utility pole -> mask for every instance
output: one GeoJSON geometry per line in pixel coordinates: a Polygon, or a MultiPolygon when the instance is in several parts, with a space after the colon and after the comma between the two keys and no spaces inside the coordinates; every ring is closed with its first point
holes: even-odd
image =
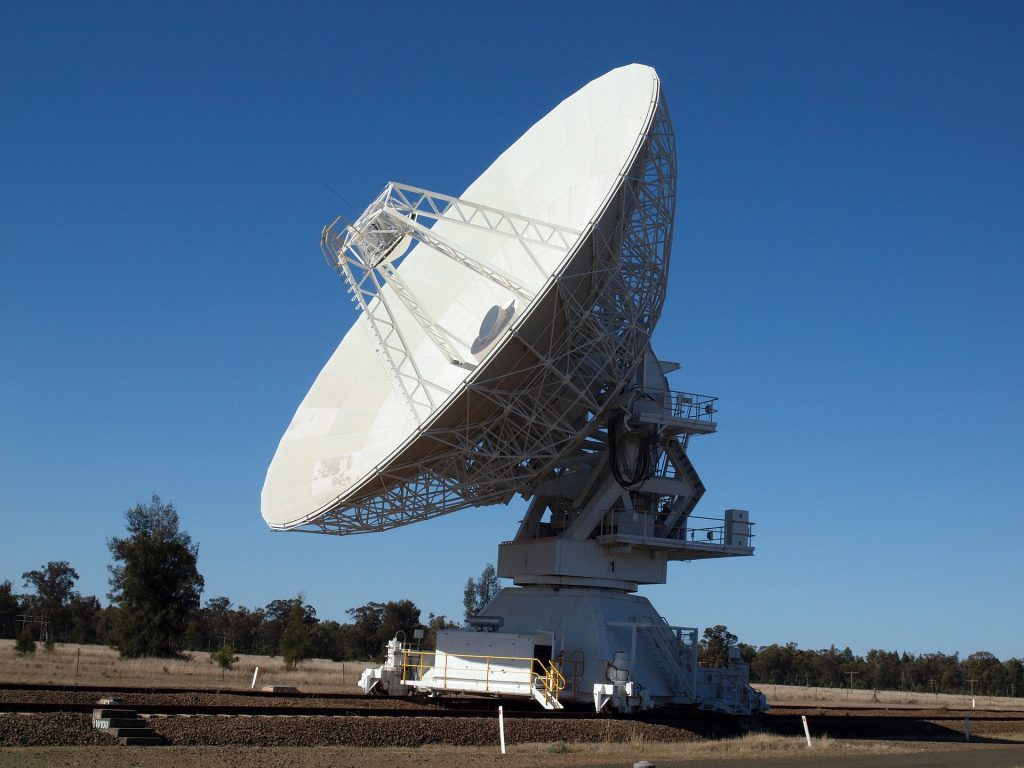
{"type": "Polygon", "coordinates": [[[858,673],[854,671],[847,671],[846,674],[849,675],[849,686],[848,691],[847,698],[849,701],[850,695],[850,691],[853,686],[853,676],[858,673]]]}
{"type": "Polygon", "coordinates": [[[970,682],[971,688],[970,694],[973,698],[974,694],[974,685],[976,681],[977,683],[977,679],[968,679],[969,684],[970,682]]]}
{"type": "Polygon", "coordinates": [[[933,691],[933,695],[937,696],[936,685],[936,679],[934,678],[929,678],[933,691]]]}

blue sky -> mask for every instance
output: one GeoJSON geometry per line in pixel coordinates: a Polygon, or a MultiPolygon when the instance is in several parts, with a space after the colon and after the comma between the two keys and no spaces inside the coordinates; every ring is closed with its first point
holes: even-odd
{"type": "Polygon", "coordinates": [[[379,535],[342,538],[269,532],[258,513],[263,475],[293,410],[353,319],[343,285],[319,255],[319,231],[339,213],[354,214],[325,184],[362,209],[390,179],[457,194],[510,143],[559,101],[608,69],[635,61],[654,65],[662,79],[679,141],[679,199],[668,305],[654,342],[661,357],[683,363],[673,387],[721,396],[720,433],[694,441],[690,454],[708,487],[699,513],[748,507],[757,526],[756,557],[671,566],[669,584],[643,590],[672,623],[695,626],[725,623],[746,642],[952,652],[1023,656],[1021,479],[1024,475],[1024,352],[1020,304],[1024,289],[1024,7],[1017,3],[868,2],[289,4],[4,3],[0,13],[0,580],[63,558],[78,568],[83,593],[106,594],[109,537],[123,533],[123,510],[154,493],[174,502],[199,548],[207,598],[221,594],[250,607],[302,591],[325,619],[371,600],[412,598],[424,611],[460,615],[462,587],[515,531],[523,505],[470,511],[379,535]]]}

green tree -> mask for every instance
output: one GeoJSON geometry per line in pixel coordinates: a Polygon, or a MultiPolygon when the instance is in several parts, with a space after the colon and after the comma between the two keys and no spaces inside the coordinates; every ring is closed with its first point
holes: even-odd
{"type": "Polygon", "coordinates": [[[969,685],[970,678],[975,680],[975,691],[989,695],[1004,695],[1006,688],[1007,679],[1005,666],[991,653],[986,651],[980,651],[970,655],[964,662],[966,675],[965,682],[969,685]]]}
{"type": "Polygon", "coordinates": [[[310,657],[312,646],[309,626],[306,621],[307,615],[303,608],[303,598],[300,594],[292,603],[280,641],[281,654],[288,667],[295,668],[300,661],[310,657]]]}
{"type": "Polygon", "coordinates": [[[464,598],[465,618],[468,619],[480,613],[497,595],[501,588],[494,565],[487,562],[479,578],[469,578],[464,589],[464,598]]]}
{"type": "Polygon", "coordinates": [[[756,658],[758,652],[756,647],[742,642],[738,642],[736,647],[740,650],[740,654],[743,661],[748,664],[752,664],[756,658]]]}
{"type": "Polygon", "coordinates": [[[214,662],[218,664],[222,671],[222,680],[227,671],[231,669],[233,664],[239,660],[230,644],[224,644],[217,650],[210,653],[210,659],[214,662]]]}
{"type": "Polygon", "coordinates": [[[1024,662],[1018,658],[1012,658],[1003,663],[1006,677],[1006,681],[1010,695],[1017,696],[1024,694],[1024,662]]]}
{"type": "Polygon", "coordinates": [[[876,690],[894,690],[899,687],[900,682],[899,669],[899,654],[895,652],[888,652],[876,649],[870,649],[865,659],[865,684],[876,690]]]}
{"type": "Polygon", "coordinates": [[[380,628],[377,637],[379,645],[383,648],[386,643],[400,632],[404,634],[407,640],[412,641],[414,630],[421,628],[420,619],[420,609],[410,600],[388,601],[384,606],[384,611],[380,628]]]}
{"type": "Polygon", "coordinates": [[[35,652],[36,648],[36,642],[30,629],[26,626],[15,640],[15,651],[22,656],[35,652]]]}
{"type": "Polygon", "coordinates": [[[52,643],[56,636],[64,636],[70,623],[69,604],[78,594],[73,588],[80,575],[67,561],[51,561],[38,570],[28,571],[22,574],[24,586],[32,587],[36,593],[28,598],[29,610],[35,615],[45,620],[42,639],[48,643],[52,643]]]}
{"type": "Polygon", "coordinates": [[[407,640],[411,640],[415,630],[422,627],[420,620],[420,610],[410,599],[383,603],[374,602],[346,611],[355,620],[344,636],[348,658],[359,659],[373,659],[382,657],[386,643],[400,632],[405,635],[407,640]]]}
{"type": "Polygon", "coordinates": [[[83,596],[75,594],[67,608],[70,619],[68,638],[71,642],[82,644],[91,644],[100,642],[99,626],[103,610],[96,596],[83,596]]]}
{"type": "Polygon", "coordinates": [[[384,604],[371,601],[365,605],[345,611],[354,620],[345,636],[346,644],[346,657],[353,659],[362,659],[366,660],[377,658],[382,652],[378,638],[383,620],[384,604]]]}
{"type": "Polygon", "coordinates": [[[325,658],[337,661],[343,660],[345,650],[343,637],[344,633],[343,626],[334,620],[318,621],[310,630],[311,655],[318,658],[325,658]]]}
{"type": "Polygon", "coordinates": [[[751,678],[757,682],[773,684],[785,684],[790,676],[794,657],[797,647],[795,643],[788,643],[784,645],[774,644],[760,647],[751,668],[751,678]]]}
{"type": "Polygon", "coordinates": [[[184,641],[185,646],[192,650],[214,651],[225,644],[234,646],[235,642],[230,631],[229,621],[231,610],[231,601],[226,597],[221,596],[208,599],[202,608],[193,612],[189,622],[184,641]]]}
{"type": "Polygon", "coordinates": [[[260,638],[260,630],[264,617],[262,609],[251,610],[242,606],[230,611],[228,617],[228,632],[233,641],[233,645],[240,653],[264,653],[260,638]]]}
{"type": "Polygon", "coordinates": [[[704,630],[703,636],[700,642],[699,655],[700,662],[709,666],[718,667],[724,667],[728,665],[729,650],[737,644],[738,637],[729,631],[725,625],[715,625],[704,630]]]}
{"type": "Polygon", "coordinates": [[[116,564],[109,566],[111,590],[108,596],[117,607],[116,645],[123,657],[172,656],[181,650],[181,641],[190,616],[198,607],[204,581],[197,569],[198,549],[187,532],[179,530],[179,517],[171,503],[164,504],[156,494],[148,505],[138,504],[125,512],[128,537],[109,539],[108,546],[116,564]]]}
{"type": "Polygon", "coordinates": [[[13,584],[9,579],[0,583],[0,637],[7,638],[12,638],[16,636],[16,627],[17,617],[21,610],[19,596],[13,593],[13,584]]]}
{"type": "Polygon", "coordinates": [[[436,648],[437,633],[440,631],[458,628],[458,624],[449,620],[445,615],[436,615],[429,612],[424,642],[425,648],[436,648]]]}
{"type": "Polygon", "coordinates": [[[268,604],[261,613],[261,622],[259,630],[261,646],[265,654],[273,656],[280,655],[281,651],[281,639],[289,619],[293,606],[298,602],[302,609],[304,622],[311,627],[317,623],[316,612],[312,605],[303,605],[301,596],[295,598],[275,600],[268,604]]]}

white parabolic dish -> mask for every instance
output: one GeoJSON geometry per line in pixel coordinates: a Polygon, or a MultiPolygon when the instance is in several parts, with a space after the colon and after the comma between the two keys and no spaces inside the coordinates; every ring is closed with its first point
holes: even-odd
{"type": "MultiPolygon", "coordinates": [[[[303,400],[279,444],[262,491],[262,515],[270,527],[344,534],[380,530],[472,506],[507,501],[584,438],[646,347],[663,304],[674,206],[674,144],[657,74],[650,67],[629,64],[586,85],[537,122],[458,197],[462,200],[553,224],[575,233],[570,248],[524,247],[522,241],[440,218],[429,230],[504,274],[514,275],[523,290],[516,293],[419,241],[394,263],[403,284],[414,290],[420,305],[467,364],[456,365],[441,352],[403,302],[391,301],[393,317],[411,354],[403,364],[414,370],[420,386],[411,396],[394,383],[407,372],[391,370],[363,313],[349,330],[303,400]]],[[[382,279],[381,293],[394,299],[394,286],[382,279]]]]}

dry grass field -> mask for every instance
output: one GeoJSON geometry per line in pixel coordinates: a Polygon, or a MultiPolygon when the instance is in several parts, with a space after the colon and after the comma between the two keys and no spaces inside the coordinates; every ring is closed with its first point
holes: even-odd
{"type": "Polygon", "coordinates": [[[14,652],[14,640],[0,640],[0,683],[11,683],[91,686],[168,687],[209,690],[250,688],[256,666],[259,670],[256,686],[275,685],[293,686],[304,692],[358,692],[356,684],[366,662],[336,662],[319,659],[305,660],[294,670],[288,670],[280,657],[240,655],[232,670],[224,672],[203,652],[196,652],[179,659],[121,659],[115,650],[103,646],[64,644],[56,644],[51,652],[38,645],[35,653],[22,657],[14,652]]]}
{"type": "MultiPolygon", "coordinates": [[[[251,687],[254,670],[259,667],[257,686],[268,685],[293,686],[306,693],[358,693],[357,681],[367,662],[336,662],[320,659],[305,660],[294,670],[288,670],[280,657],[241,655],[233,669],[223,673],[206,652],[194,652],[181,659],[121,659],[116,651],[102,646],[58,644],[48,653],[40,645],[36,652],[23,658],[15,653],[13,640],[0,640],[0,683],[16,683],[91,686],[168,687],[204,690],[242,689],[251,687]]],[[[919,707],[959,710],[972,708],[971,696],[890,691],[852,690],[796,686],[758,685],[775,706],[919,707]]],[[[1024,711],[1024,697],[1008,698],[975,696],[976,709],[1024,711]]]]}
{"type": "MultiPolygon", "coordinates": [[[[662,766],[718,764],[733,766],[755,764],[768,757],[773,765],[910,765],[899,760],[922,751],[938,757],[950,750],[996,750],[997,745],[831,739],[815,733],[811,750],[802,738],[752,733],[734,739],[670,743],[649,742],[641,735],[615,743],[509,743],[509,755],[499,755],[496,748],[429,745],[413,749],[382,746],[372,750],[344,747],[171,746],[144,752],[117,747],[12,747],[0,749],[0,767],[65,765],[86,768],[127,765],[160,768],[201,764],[210,768],[241,766],[286,766],[298,768],[354,767],[391,768],[398,766],[469,768],[511,768],[571,766],[623,766],[644,758],[662,766]]],[[[183,659],[121,660],[115,650],[94,646],[58,645],[51,651],[39,650],[23,658],[15,653],[12,641],[0,641],[0,683],[127,687],[180,688],[198,690],[249,689],[255,667],[261,668],[257,685],[284,685],[315,693],[354,693],[364,662],[305,661],[295,670],[287,670],[280,658],[242,656],[234,669],[223,674],[207,653],[194,653],[183,659]]],[[[778,706],[822,707],[827,706],[970,708],[969,697],[778,686],[763,686],[770,702],[778,706]]],[[[978,709],[1024,710],[1024,700],[975,697],[978,709]]],[[[1024,734],[1012,734],[1008,740],[1024,740],[1024,734]]],[[[934,765],[960,765],[955,762],[938,762],[934,765]]]]}
{"type": "MultiPolygon", "coordinates": [[[[757,685],[772,705],[805,707],[830,706],[877,708],[922,708],[960,710],[972,708],[972,697],[963,695],[921,693],[898,691],[877,691],[857,689],[853,690],[797,686],[757,685]]],[[[976,709],[1024,712],[1024,698],[978,696],[973,697],[973,705],[976,709]]]]}

